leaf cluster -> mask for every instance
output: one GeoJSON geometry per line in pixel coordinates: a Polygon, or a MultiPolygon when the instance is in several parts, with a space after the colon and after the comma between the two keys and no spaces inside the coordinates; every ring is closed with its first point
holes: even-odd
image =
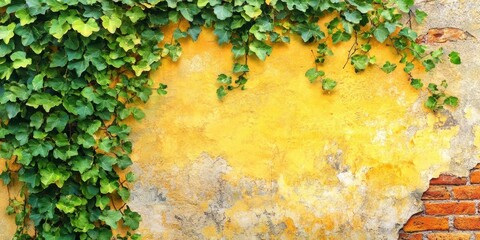
{"type": "MultiPolygon", "coordinates": [[[[231,74],[219,74],[217,96],[221,99],[234,89],[245,89],[249,73],[248,59],[252,56],[264,61],[272,52],[274,44],[289,43],[291,35],[297,35],[306,43],[318,43],[317,51],[313,54],[315,67],[308,70],[305,76],[313,83],[320,80],[323,91],[332,92],[338,82],[326,77],[321,67],[333,53],[328,44],[339,44],[355,39],[347,61],[359,72],[376,63],[375,57],[369,55],[374,41],[391,45],[399,52],[399,63],[386,63],[380,68],[388,73],[394,71],[399,64],[404,64],[404,71],[410,73],[419,61],[429,71],[440,61],[443,49],[426,54],[426,47],[415,43],[416,34],[410,27],[400,23],[402,14],[410,13],[414,0],[223,0],[28,0],[0,0],[0,158],[5,159],[6,170],[0,174],[0,178],[7,187],[19,181],[23,186],[20,195],[11,197],[7,213],[14,215],[17,224],[16,239],[110,239],[119,225],[130,230],[115,237],[119,239],[139,239],[140,235],[134,233],[142,217],[125,204],[130,196],[129,187],[136,177],[127,170],[131,163],[132,142],[128,139],[131,129],[123,120],[130,118],[141,120],[145,115],[138,105],[147,101],[154,90],[163,95],[167,93],[167,85],[161,84],[155,89],[148,76],[149,72],[159,67],[162,57],[177,61],[182,54],[181,39],[188,38],[196,41],[203,28],[212,28],[220,44],[230,44],[235,61],[231,74]],[[162,27],[178,25],[170,39],[164,39],[162,27]],[[320,25],[319,20],[330,19],[324,27],[320,25]],[[181,21],[188,21],[188,27],[182,27],[181,21]],[[35,229],[33,237],[28,233],[31,227],[35,229]]],[[[426,106],[435,110],[444,105],[457,105],[457,99],[429,86],[431,95],[426,106]]],[[[427,14],[417,9],[414,14],[416,21],[422,22],[427,14]]],[[[449,54],[451,63],[457,64],[461,62],[457,52],[449,54]]],[[[421,80],[410,77],[412,87],[422,88],[421,80]]]]}

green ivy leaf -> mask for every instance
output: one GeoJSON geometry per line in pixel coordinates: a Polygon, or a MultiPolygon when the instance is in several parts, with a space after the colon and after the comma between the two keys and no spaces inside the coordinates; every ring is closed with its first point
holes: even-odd
{"type": "Polygon", "coordinates": [[[38,74],[33,78],[32,83],[32,89],[35,90],[39,90],[43,88],[44,79],[45,75],[44,73],[39,73],[41,74],[38,74]]]}
{"type": "Polygon", "coordinates": [[[414,4],[414,0],[396,0],[396,2],[400,10],[406,13],[408,13],[410,9],[413,5],[414,4]]]}
{"type": "Polygon", "coordinates": [[[35,128],[38,129],[40,128],[44,121],[44,116],[42,112],[38,111],[36,112],[30,116],[30,126],[35,128]]]}
{"type": "Polygon", "coordinates": [[[126,174],[126,179],[128,182],[133,183],[136,179],[136,177],[134,173],[132,172],[130,172],[126,174]]]}
{"type": "Polygon", "coordinates": [[[113,229],[117,229],[117,222],[122,218],[122,214],[119,211],[115,210],[106,210],[101,213],[103,214],[99,216],[99,219],[104,222],[113,229]]]}
{"type": "Polygon", "coordinates": [[[53,36],[58,39],[60,39],[71,29],[71,25],[65,20],[67,19],[54,19],[51,21],[51,25],[49,29],[49,34],[53,36]]]}
{"type": "Polygon", "coordinates": [[[76,157],[71,161],[72,170],[80,172],[82,174],[92,167],[93,161],[91,158],[85,157],[78,157],[80,156],[76,157]]]}
{"type": "Polygon", "coordinates": [[[425,68],[427,72],[431,70],[436,66],[434,62],[432,61],[434,60],[428,59],[426,61],[425,59],[422,63],[425,68]]]}
{"type": "Polygon", "coordinates": [[[188,36],[188,33],[187,32],[183,32],[179,29],[178,28],[176,29],[175,30],[173,34],[173,36],[175,40],[180,40],[178,39],[184,38],[188,36]]]}
{"type": "Polygon", "coordinates": [[[10,4],[11,4],[11,0],[0,0],[0,7],[4,7],[10,4]]]}
{"type": "Polygon", "coordinates": [[[231,77],[224,74],[220,74],[219,76],[218,74],[217,81],[218,82],[222,84],[230,84],[232,83],[232,79],[231,77]]]}
{"type": "Polygon", "coordinates": [[[339,42],[343,41],[345,42],[350,40],[351,38],[351,34],[348,33],[340,30],[338,31],[336,31],[332,36],[332,38],[333,44],[337,44],[339,42]]]}
{"type": "Polygon", "coordinates": [[[343,14],[346,20],[350,22],[355,24],[359,24],[362,19],[362,16],[360,12],[358,11],[346,11],[348,12],[344,12],[344,14],[343,14]]]}
{"type": "Polygon", "coordinates": [[[61,104],[62,100],[58,97],[47,93],[33,93],[28,100],[26,104],[28,106],[34,107],[36,110],[40,105],[44,108],[46,112],[49,112],[51,108],[52,108],[61,104]]]}
{"type": "Polygon", "coordinates": [[[130,191],[128,189],[124,188],[119,188],[117,192],[118,194],[124,202],[128,201],[130,197],[130,191]]]}
{"type": "Polygon", "coordinates": [[[415,32],[411,29],[407,27],[403,28],[399,33],[399,35],[407,37],[409,40],[414,41],[415,41],[418,36],[416,32],[415,32]]]}
{"type": "Polygon", "coordinates": [[[235,63],[233,67],[233,73],[238,73],[249,72],[249,68],[248,65],[238,64],[240,63],[235,63]]]}
{"type": "Polygon", "coordinates": [[[357,10],[364,14],[365,14],[370,11],[373,10],[373,5],[370,3],[366,1],[350,0],[348,0],[349,3],[358,8],[357,9],[357,10]]]}
{"type": "Polygon", "coordinates": [[[447,105],[454,107],[458,106],[458,98],[456,97],[450,96],[446,98],[445,97],[444,104],[447,105]]]}
{"type": "Polygon", "coordinates": [[[71,213],[75,212],[76,208],[87,204],[87,200],[76,196],[74,195],[66,195],[62,196],[61,196],[59,201],[57,202],[56,207],[60,210],[65,213],[71,213]]]}
{"type": "Polygon", "coordinates": [[[221,100],[227,95],[227,93],[225,89],[224,86],[221,86],[217,89],[216,94],[217,92],[217,97],[220,101],[221,100]]]}
{"type": "Polygon", "coordinates": [[[259,6],[245,5],[243,8],[244,11],[247,16],[251,18],[255,18],[261,15],[262,13],[262,11],[259,6]]]}
{"type": "Polygon", "coordinates": [[[81,177],[82,181],[86,182],[90,180],[95,183],[96,183],[99,176],[99,169],[97,168],[93,168],[89,170],[88,170],[81,174],[81,177]]]}
{"type": "Polygon", "coordinates": [[[450,62],[454,64],[461,64],[461,59],[458,52],[452,51],[449,55],[450,62]]]}
{"type": "Polygon", "coordinates": [[[19,172],[19,181],[20,181],[26,184],[26,186],[32,189],[40,185],[40,177],[38,173],[37,175],[37,172],[33,170],[25,170],[19,172]]]}
{"type": "Polygon", "coordinates": [[[306,71],[305,75],[309,80],[312,84],[313,83],[317,80],[317,78],[325,75],[326,74],[322,71],[317,71],[316,68],[312,68],[306,71]]]}
{"type": "Polygon", "coordinates": [[[27,9],[23,8],[25,9],[21,9],[15,12],[15,16],[20,20],[20,25],[23,26],[27,25],[28,24],[32,23],[37,19],[36,17],[32,17],[29,13],[27,9]]]}
{"type": "Polygon", "coordinates": [[[422,83],[421,79],[412,79],[410,83],[410,84],[413,88],[417,89],[417,90],[422,88],[423,87],[423,83],[422,83]]]}
{"type": "Polygon", "coordinates": [[[69,118],[68,114],[63,111],[58,111],[60,112],[55,112],[48,116],[46,122],[45,131],[48,132],[53,130],[54,128],[58,130],[56,131],[62,132],[65,128],[68,122],[69,118]]]}
{"type": "Polygon", "coordinates": [[[396,69],[397,65],[395,64],[393,64],[388,61],[382,66],[381,70],[382,69],[386,74],[387,72],[387,74],[392,72],[396,69]]]}
{"type": "Polygon", "coordinates": [[[422,11],[423,10],[416,9],[415,12],[415,19],[417,23],[422,24],[427,16],[428,16],[426,12],[422,11]]]}
{"type": "Polygon", "coordinates": [[[19,51],[15,52],[10,55],[10,59],[13,61],[13,65],[12,65],[14,69],[25,68],[32,63],[32,59],[26,57],[26,52],[22,51],[19,51]]]}
{"type": "Polygon", "coordinates": [[[116,164],[117,163],[117,159],[116,158],[104,155],[99,158],[99,166],[103,169],[108,172],[112,171],[112,166],[116,164]]]}
{"type": "Polygon", "coordinates": [[[256,40],[254,40],[249,46],[250,51],[251,51],[256,54],[256,56],[261,60],[263,61],[267,58],[265,57],[270,55],[272,51],[272,47],[268,45],[263,42],[256,40]]]}
{"type": "Polygon", "coordinates": [[[5,26],[0,26],[0,39],[1,39],[7,44],[9,44],[10,39],[14,37],[14,35],[15,23],[10,23],[9,25],[5,26]]]}
{"type": "Polygon", "coordinates": [[[31,149],[33,157],[34,156],[38,156],[47,157],[49,152],[53,149],[53,145],[51,142],[45,141],[40,141],[33,140],[29,141],[29,148],[31,149]]]}
{"type": "Polygon", "coordinates": [[[368,65],[370,60],[368,56],[366,55],[358,54],[351,56],[351,63],[354,67],[356,71],[360,71],[366,69],[366,68],[368,65]]]}
{"type": "Polygon", "coordinates": [[[134,118],[134,119],[138,121],[144,118],[145,116],[145,114],[141,109],[137,108],[132,108],[132,115],[134,118]]]}
{"type": "Polygon", "coordinates": [[[20,149],[16,149],[13,154],[17,156],[17,162],[23,165],[24,166],[28,166],[32,162],[33,158],[32,154],[28,151],[30,150],[20,149]]]}
{"type": "Polygon", "coordinates": [[[381,43],[382,43],[387,39],[390,34],[389,30],[382,24],[375,29],[373,33],[376,39],[381,43]]]}
{"type": "Polygon", "coordinates": [[[0,175],[0,179],[2,180],[4,185],[6,185],[10,184],[11,180],[10,173],[7,171],[3,171],[0,175]]]}
{"type": "Polygon", "coordinates": [[[136,6],[126,12],[126,14],[133,23],[135,23],[140,20],[145,18],[146,16],[142,9],[136,6]]]}
{"type": "Polygon", "coordinates": [[[437,106],[437,98],[433,97],[434,96],[429,96],[426,102],[425,103],[425,107],[426,107],[432,110],[436,110],[437,106]]]}
{"type": "Polygon", "coordinates": [[[319,40],[325,38],[325,33],[321,31],[320,27],[315,23],[312,23],[308,24],[300,24],[294,28],[295,32],[301,35],[301,37],[304,42],[308,42],[312,40],[313,39],[319,40]]]}
{"type": "Polygon", "coordinates": [[[111,193],[115,191],[119,188],[119,184],[118,181],[114,180],[102,179],[100,181],[100,191],[102,194],[106,194],[111,193]]]}
{"type": "Polygon", "coordinates": [[[167,93],[166,89],[167,89],[168,86],[164,84],[160,83],[158,89],[157,88],[157,93],[160,95],[166,95],[167,93]]]}
{"type": "Polygon", "coordinates": [[[198,0],[197,2],[197,6],[200,8],[202,8],[206,6],[207,6],[207,5],[209,2],[209,0],[198,0]]]}
{"type": "Polygon", "coordinates": [[[337,82],[331,79],[327,78],[322,80],[322,89],[325,91],[331,91],[336,87],[337,83],[337,82]]]}
{"type": "Polygon", "coordinates": [[[79,18],[72,22],[72,28],[83,36],[85,37],[89,37],[91,35],[95,32],[98,32],[100,29],[98,25],[95,20],[91,18],[86,21],[88,22],[84,22],[79,18]]]}
{"type": "Polygon", "coordinates": [[[124,213],[123,219],[124,221],[124,225],[134,230],[138,229],[139,225],[140,222],[142,218],[141,217],[138,213],[134,212],[129,209],[126,209],[124,213]]]}
{"type": "Polygon", "coordinates": [[[62,168],[58,168],[57,166],[52,163],[49,163],[46,167],[42,168],[39,170],[41,183],[46,187],[47,187],[52,184],[56,184],[58,186],[57,187],[61,188],[66,180],[70,177],[71,173],[62,168]]]}
{"type": "Polygon", "coordinates": [[[103,210],[108,206],[110,202],[110,198],[107,196],[105,196],[97,195],[96,198],[95,206],[99,207],[102,211],[103,210]]]}
{"type": "Polygon", "coordinates": [[[218,5],[214,7],[214,12],[218,19],[220,20],[224,20],[232,16],[233,7],[229,4],[221,4],[223,5],[218,5]]]}
{"type": "Polygon", "coordinates": [[[101,17],[102,22],[102,26],[106,29],[111,33],[115,33],[116,29],[120,28],[120,27],[122,24],[122,22],[120,18],[115,15],[109,16],[104,15],[104,16],[101,17]]]}
{"type": "Polygon", "coordinates": [[[198,37],[202,30],[199,26],[190,26],[188,30],[187,31],[188,35],[189,34],[193,41],[197,41],[198,37]]]}
{"type": "MultiPolygon", "coordinates": [[[[95,225],[94,224],[90,222],[89,218],[90,214],[86,211],[80,211],[73,217],[70,220],[75,232],[79,232],[84,233],[88,232],[91,230],[95,229],[95,225]]],[[[109,238],[103,238],[106,239],[111,239],[109,238]]],[[[102,238],[98,238],[96,239],[100,239],[102,238]]]]}
{"type": "Polygon", "coordinates": [[[407,62],[404,68],[404,72],[409,73],[414,69],[414,64],[410,62],[407,62]]]}

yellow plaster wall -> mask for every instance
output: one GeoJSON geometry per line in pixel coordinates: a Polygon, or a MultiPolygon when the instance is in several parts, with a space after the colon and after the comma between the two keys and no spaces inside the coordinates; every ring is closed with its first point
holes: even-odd
{"type": "MultiPolygon", "coordinates": [[[[264,62],[249,60],[251,70],[247,90],[231,92],[223,101],[218,101],[215,94],[217,74],[231,72],[232,61],[229,46],[219,47],[213,33],[203,32],[198,42],[182,41],[183,54],[179,62],[164,61],[162,66],[152,76],[155,81],[167,84],[169,93],[166,97],[154,96],[145,107],[146,119],[133,125],[135,171],[140,175],[139,182],[135,185],[133,207],[144,215],[142,230],[147,239],[309,239],[327,238],[338,239],[366,238],[378,236],[393,238],[401,225],[416,209],[414,192],[426,187],[428,177],[447,170],[449,159],[450,140],[460,132],[457,126],[441,126],[447,117],[428,113],[423,107],[424,92],[419,99],[419,93],[409,86],[406,75],[399,71],[386,75],[377,66],[357,75],[350,66],[343,68],[350,43],[344,43],[334,48],[335,55],[326,61],[326,75],[338,81],[337,89],[331,94],[322,93],[320,84],[310,84],[304,76],[306,70],[312,67],[313,58],[311,52],[317,46],[302,44],[299,39],[293,39],[291,44],[275,46],[272,56],[264,62]]],[[[391,49],[380,47],[376,53],[378,62],[399,61],[391,49]]]]}

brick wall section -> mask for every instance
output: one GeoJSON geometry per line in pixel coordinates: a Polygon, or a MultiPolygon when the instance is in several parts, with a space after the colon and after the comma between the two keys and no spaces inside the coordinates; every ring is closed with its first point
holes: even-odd
{"type": "Polygon", "coordinates": [[[444,174],[431,180],[428,190],[424,192],[422,196],[423,206],[423,211],[416,214],[411,217],[399,232],[399,240],[480,240],[480,164],[471,170],[469,177],[460,177],[444,174]]]}

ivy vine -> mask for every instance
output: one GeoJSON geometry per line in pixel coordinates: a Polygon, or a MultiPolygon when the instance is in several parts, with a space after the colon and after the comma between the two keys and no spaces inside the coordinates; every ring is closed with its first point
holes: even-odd
{"type": "MultiPolygon", "coordinates": [[[[14,215],[17,228],[14,239],[139,239],[140,235],[136,232],[142,217],[126,204],[130,196],[130,187],[136,176],[127,169],[131,164],[132,143],[128,139],[131,128],[122,121],[128,118],[141,119],[146,115],[137,106],[148,101],[153,91],[166,95],[167,85],[152,86],[148,73],[159,67],[162,58],[179,59],[182,51],[179,40],[188,37],[196,41],[203,28],[213,28],[220,44],[230,44],[235,61],[231,74],[219,74],[217,95],[220,100],[234,89],[244,89],[248,79],[248,57],[253,56],[263,60],[271,54],[273,44],[288,43],[292,34],[300,36],[303,41],[318,43],[313,65],[305,74],[311,83],[320,82],[323,91],[332,91],[338,83],[332,78],[326,78],[322,66],[333,53],[328,46],[354,40],[347,61],[357,72],[376,65],[389,74],[401,64],[413,88],[423,88],[422,80],[413,77],[411,73],[417,63],[430,72],[442,59],[443,49],[428,51],[427,47],[416,43],[417,34],[411,29],[412,19],[421,23],[427,14],[413,7],[413,0],[147,0],[0,0],[0,158],[5,159],[5,169],[0,176],[6,186],[10,197],[7,213],[14,215]],[[398,63],[387,62],[379,64],[370,52],[373,40],[395,48],[399,57],[398,63]],[[171,39],[164,40],[162,27],[178,24],[171,39]],[[334,16],[325,26],[319,25],[319,19],[334,16]],[[20,194],[10,192],[13,185],[21,185],[20,194]],[[115,231],[119,226],[128,230],[119,234],[115,231]],[[187,28],[181,28],[181,20],[189,23],[187,28]],[[406,14],[409,20],[402,24],[402,17],[406,14]]],[[[458,98],[445,95],[446,81],[440,87],[432,83],[427,87],[431,95],[424,105],[436,111],[446,105],[457,106],[458,98]]],[[[455,51],[449,54],[451,63],[458,64],[462,61],[455,51]]]]}

